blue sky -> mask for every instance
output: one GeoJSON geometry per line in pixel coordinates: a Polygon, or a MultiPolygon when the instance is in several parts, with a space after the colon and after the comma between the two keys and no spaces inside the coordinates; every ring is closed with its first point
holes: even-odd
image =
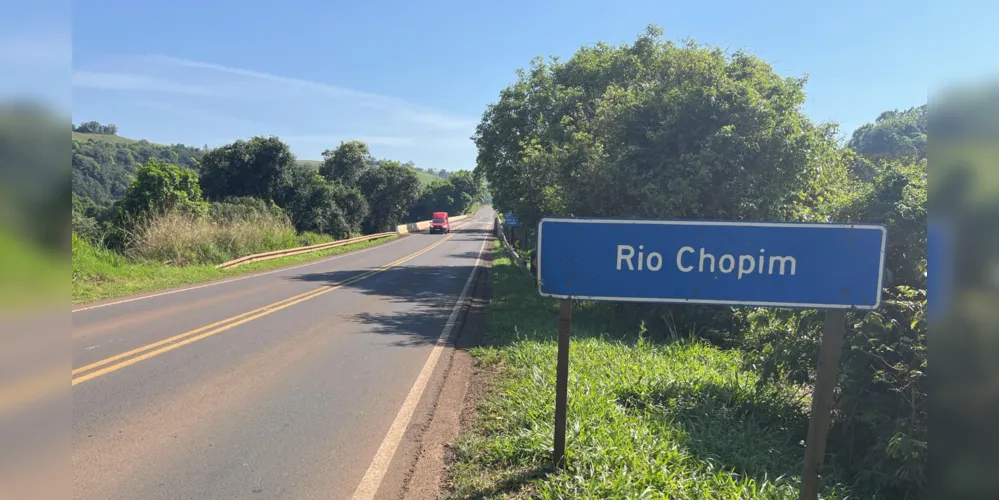
{"type": "Polygon", "coordinates": [[[120,134],[156,142],[218,145],[255,135],[279,135],[301,159],[318,159],[322,151],[352,137],[367,141],[375,156],[415,162],[420,166],[453,170],[474,167],[475,147],[469,138],[484,109],[535,55],[568,57],[583,44],[631,42],[650,22],[662,26],[670,39],[690,38],[732,49],[747,49],[773,64],[777,72],[788,77],[809,74],[807,113],[818,121],[837,120],[846,134],[884,110],[923,104],[930,89],[949,81],[973,78],[992,68],[999,35],[987,21],[999,17],[999,4],[992,2],[864,1],[838,2],[766,1],[578,1],[437,2],[301,0],[270,1],[250,0],[175,0],[159,2],[95,0],[75,3],[72,21],[72,110],[74,123],[91,119],[119,125],[120,134]]]}

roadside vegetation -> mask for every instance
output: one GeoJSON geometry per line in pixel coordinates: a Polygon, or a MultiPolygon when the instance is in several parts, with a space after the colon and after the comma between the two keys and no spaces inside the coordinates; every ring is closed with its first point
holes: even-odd
{"type": "Polygon", "coordinates": [[[72,301],[74,305],[86,303],[221,279],[313,261],[375,246],[395,240],[398,236],[394,235],[313,252],[257,262],[253,262],[226,269],[219,269],[211,264],[199,264],[183,266],[172,265],[158,260],[130,259],[116,252],[98,246],[74,234],[72,242],[72,301]]]}
{"type": "MultiPolygon", "coordinates": [[[[304,166],[278,138],[255,137],[212,149],[157,145],[118,138],[116,126],[87,122],[74,128],[72,221],[74,258],[73,302],[109,297],[225,276],[212,270],[214,265],[249,254],[291,248],[369,234],[393,231],[398,224],[430,218],[431,211],[444,210],[455,214],[468,213],[484,195],[483,180],[467,170],[444,174],[389,160],[374,160],[364,143],[351,140],[323,153],[323,161],[304,166]],[[420,176],[433,178],[433,182],[421,183],[420,176]]],[[[304,259],[323,257],[321,253],[298,257],[304,259]]]]}
{"type": "MultiPolygon", "coordinates": [[[[836,123],[813,123],[803,112],[806,79],[778,76],[769,64],[755,56],[692,43],[677,44],[661,40],[662,31],[653,25],[631,45],[587,45],[566,61],[535,59],[486,111],[477,130],[478,164],[498,212],[517,214],[528,235],[516,246],[528,262],[536,245],[534,229],[541,215],[607,216],[697,219],[883,223],[889,230],[883,307],[867,314],[849,314],[822,483],[829,498],[923,498],[927,497],[926,288],[926,106],[887,111],[842,143],[836,123]]],[[[457,496],[480,491],[545,498],[669,497],[674,498],[795,498],[801,469],[803,429],[807,421],[823,316],[816,311],[638,304],[576,304],[573,321],[567,472],[548,475],[554,407],[555,305],[538,297],[529,279],[516,287],[503,259],[497,268],[487,347],[478,353],[484,363],[501,367],[500,381],[474,430],[464,437],[452,466],[457,496]]]]}
{"type": "MultiPolygon", "coordinates": [[[[573,312],[567,433],[567,472],[555,473],[551,467],[558,301],[538,296],[533,280],[516,267],[497,241],[492,268],[492,297],[488,317],[486,346],[473,350],[483,369],[500,371],[472,429],[465,431],[454,446],[450,498],[659,498],[663,492],[676,499],[732,498],[798,498],[797,483],[808,409],[800,393],[789,386],[764,380],[744,368],[747,358],[740,350],[719,348],[684,331],[669,332],[669,342],[657,341],[633,315],[619,313],[611,304],[575,303],[573,312]]],[[[845,498],[852,492],[835,470],[825,477],[824,498],[845,498]]]]}

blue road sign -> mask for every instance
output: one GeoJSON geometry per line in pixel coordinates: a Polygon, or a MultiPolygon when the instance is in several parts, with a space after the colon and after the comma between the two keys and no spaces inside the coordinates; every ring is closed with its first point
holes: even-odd
{"type": "Polygon", "coordinates": [[[519,220],[517,218],[514,214],[508,214],[504,214],[504,225],[511,227],[516,226],[520,226],[519,220]]]}
{"type": "Polygon", "coordinates": [[[545,296],[586,300],[762,306],[804,308],[873,310],[880,306],[885,253],[886,229],[879,225],[698,221],[675,221],[652,219],[592,219],[548,217],[538,223],[538,261],[539,293],[545,296]]]}

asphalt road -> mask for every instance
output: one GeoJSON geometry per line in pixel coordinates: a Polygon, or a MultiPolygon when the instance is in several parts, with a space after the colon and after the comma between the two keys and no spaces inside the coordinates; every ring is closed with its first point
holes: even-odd
{"type": "Polygon", "coordinates": [[[72,317],[73,401],[72,426],[74,497],[82,499],[275,498],[351,498],[362,482],[377,486],[391,453],[389,442],[398,419],[442,335],[491,231],[492,210],[485,209],[457,225],[450,235],[412,234],[380,246],[297,267],[198,288],[74,310],[72,317]]]}

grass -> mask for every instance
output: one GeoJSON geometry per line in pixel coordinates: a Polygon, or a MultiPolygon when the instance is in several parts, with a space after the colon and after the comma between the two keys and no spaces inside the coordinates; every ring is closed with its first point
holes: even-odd
{"type": "Polygon", "coordinates": [[[125,144],[138,142],[138,140],[128,138],[115,135],[90,133],[74,132],[72,134],[72,139],[78,141],[85,141],[89,140],[98,141],[104,141],[114,143],[123,143],[125,144]]]}
{"type": "MultiPolygon", "coordinates": [[[[797,499],[807,412],[795,394],[777,387],[755,388],[756,376],[741,370],[740,351],[720,349],[686,339],[658,345],[643,338],[641,327],[630,318],[615,316],[609,304],[574,303],[573,315],[567,431],[567,472],[553,472],[550,459],[553,435],[557,312],[557,301],[538,296],[531,279],[517,269],[496,243],[493,265],[493,291],[488,315],[486,345],[472,350],[481,366],[499,371],[488,396],[478,409],[476,422],[459,436],[454,446],[454,462],[449,465],[450,498],[663,498],[679,499],[732,498],[797,499]]],[[[837,472],[826,470],[823,497],[846,499],[850,489],[836,481],[837,472]]]]}
{"type": "Polygon", "coordinates": [[[227,278],[312,261],[379,245],[397,239],[397,235],[366,241],[325,250],[247,264],[228,269],[217,269],[212,264],[178,267],[154,261],[134,262],[112,251],[97,247],[73,235],[72,279],[72,299],[74,305],[227,278]]]}
{"type": "Polygon", "coordinates": [[[415,173],[422,186],[423,185],[428,185],[440,180],[442,180],[441,178],[429,173],[421,171],[414,170],[415,173]]]}

